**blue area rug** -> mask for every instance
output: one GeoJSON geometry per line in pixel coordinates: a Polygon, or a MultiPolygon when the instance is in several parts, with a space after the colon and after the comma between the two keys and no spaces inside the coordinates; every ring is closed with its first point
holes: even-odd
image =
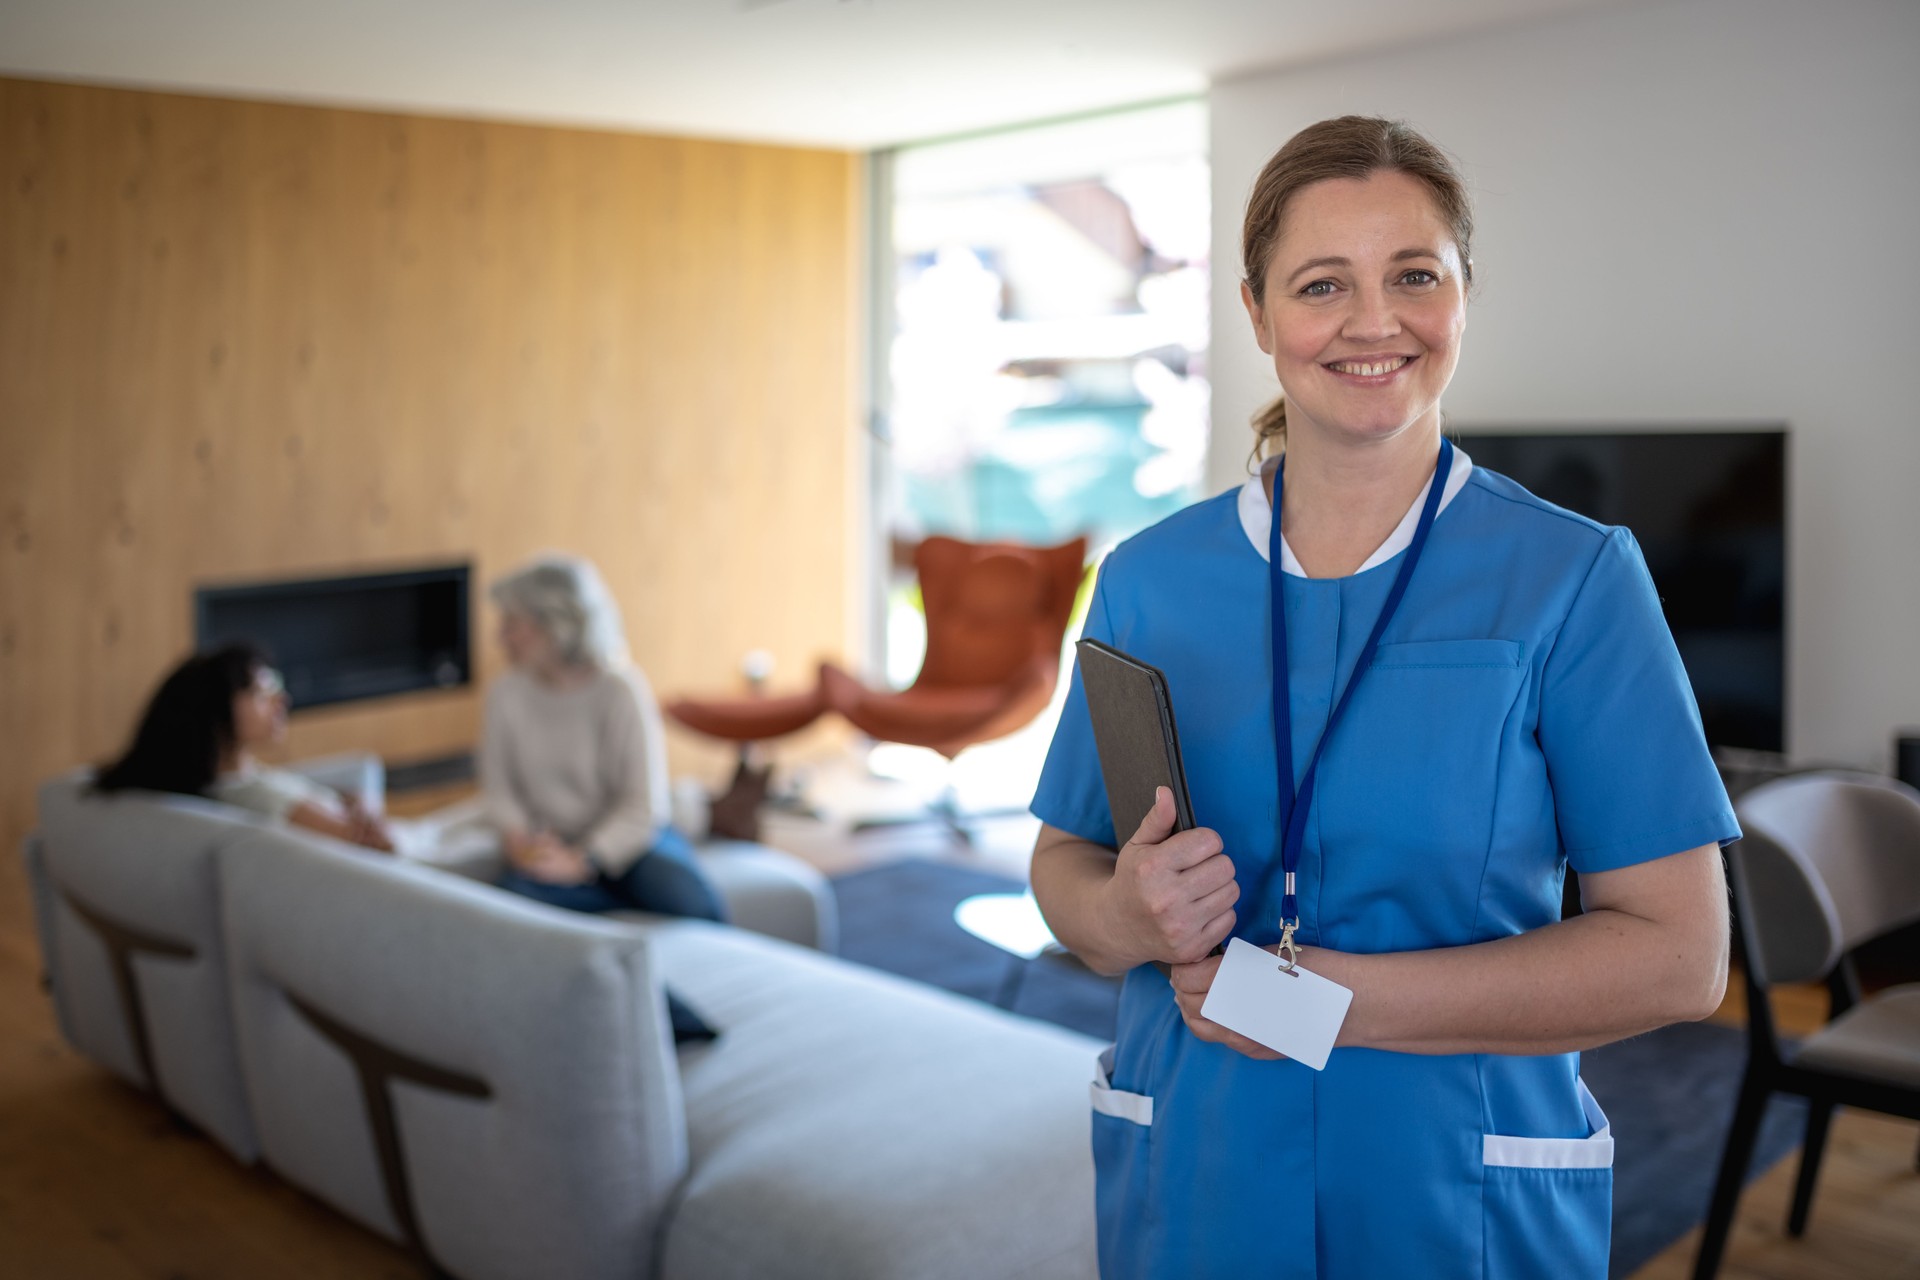
{"type": "MultiPolygon", "coordinates": [[[[1612,1276],[1629,1276],[1703,1219],[1726,1136],[1745,1057],[1744,1035],[1727,1027],[1685,1023],[1583,1055],[1583,1075],[1610,1119],[1617,1140],[1612,1276]]],[[[1024,886],[1006,877],[962,866],[914,860],[856,872],[833,881],[839,903],[843,957],[1109,1040],[1113,1035],[1119,985],[1058,956],[1026,963],[966,933],[953,920],[954,905],[978,893],[1020,892],[1024,886]]],[[[1777,1097],[1763,1124],[1750,1177],[1769,1168],[1798,1145],[1804,1126],[1804,1103],[1777,1097]]]]}
{"type": "Polygon", "coordinates": [[[855,872],[832,881],[840,904],[841,957],[992,1003],[1105,1040],[1113,1039],[1120,982],[1098,976],[1067,957],[1045,957],[1029,963],[968,934],[954,922],[953,909],[962,899],[976,894],[1022,892],[1026,886],[1005,876],[949,864],[912,860],[855,872]]]}
{"type": "MultiPolygon", "coordinates": [[[[1583,1054],[1581,1073],[1609,1118],[1616,1141],[1612,1277],[1627,1277],[1704,1219],[1721,1160],[1746,1056],[1745,1033],[1725,1026],[1695,1023],[1677,1025],[1583,1054]]],[[[1798,1147],[1805,1131],[1805,1100],[1776,1095],[1763,1121],[1748,1177],[1758,1176],[1798,1147]]]]}

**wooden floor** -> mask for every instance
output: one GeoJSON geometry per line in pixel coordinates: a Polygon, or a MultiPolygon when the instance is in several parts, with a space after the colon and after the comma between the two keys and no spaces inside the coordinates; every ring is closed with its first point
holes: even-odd
{"type": "MultiPolygon", "coordinates": [[[[159,1107],[70,1050],[59,1037],[39,979],[39,962],[21,865],[12,857],[0,860],[0,1276],[12,1280],[321,1280],[392,1277],[411,1280],[421,1274],[404,1253],[263,1172],[242,1169],[208,1141],[177,1129],[159,1107]]],[[[1796,1161],[1785,1160],[1747,1190],[1722,1276],[1727,1280],[1874,1280],[1881,1277],[1920,1277],[1920,1178],[1913,1165],[1920,1129],[1911,1123],[1844,1111],[1836,1117],[1808,1235],[1794,1242],[1782,1230],[1796,1161]]],[[[907,829],[894,834],[863,837],[856,852],[862,861],[939,851],[938,833],[907,829]]],[[[1640,1271],[1634,1280],[1679,1280],[1690,1275],[1697,1230],[1640,1271]]],[[[1018,866],[1024,833],[1016,826],[983,843],[976,857],[1001,870],[1018,866]]],[[[1816,992],[1782,1009],[1789,1028],[1818,1023],[1825,995],[1816,992]]],[[[843,846],[833,852],[834,872],[846,869],[850,855],[843,846]]],[[[1738,1020],[1731,1003],[1721,1016],[1738,1020]]]]}
{"type": "MultiPolygon", "coordinates": [[[[1786,1236],[1785,1225],[1798,1165],[1797,1150],[1745,1189],[1721,1272],[1721,1280],[1871,1280],[1920,1277],[1920,1174],[1914,1170],[1920,1127],[1912,1122],[1860,1111],[1840,1110],[1833,1120],[1806,1234],[1797,1241],[1786,1236]]],[[[1827,997],[1823,987],[1776,994],[1776,1014],[1784,1032],[1797,1036],[1818,1027],[1826,1017],[1827,997]]],[[[1702,1230],[1697,1227],[1635,1274],[1633,1280],[1685,1280],[1690,1277],[1702,1230]]],[[[1737,975],[1715,1021],[1744,1026],[1742,985],[1737,975]]]]}

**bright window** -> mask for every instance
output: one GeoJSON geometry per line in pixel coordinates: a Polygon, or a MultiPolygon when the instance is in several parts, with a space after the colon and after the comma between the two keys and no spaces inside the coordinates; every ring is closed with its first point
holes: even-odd
{"type": "MultiPolygon", "coordinates": [[[[892,163],[892,341],[886,356],[883,535],[901,549],[931,534],[1048,545],[1086,534],[1094,554],[1198,498],[1207,446],[1209,181],[1203,103],[1185,102],[971,139],[902,149],[892,163]]],[[[887,674],[896,685],[909,682],[919,667],[925,638],[910,568],[901,567],[887,585],[887,674]]]]}

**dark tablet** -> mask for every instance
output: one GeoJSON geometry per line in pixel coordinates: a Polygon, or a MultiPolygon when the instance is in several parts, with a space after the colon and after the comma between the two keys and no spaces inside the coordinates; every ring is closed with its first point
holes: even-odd
{"type": "Polygon", "coordinates": [[[1170,787],[1176,808],[1176,832],[1195,827],[1165,675],[1156,668],[1098,640],[1081,640],[1077,644],[1079,667],[1112,816],[1116,846],[1124,846],[1152,808],[1157,786],[1170,787]]]}

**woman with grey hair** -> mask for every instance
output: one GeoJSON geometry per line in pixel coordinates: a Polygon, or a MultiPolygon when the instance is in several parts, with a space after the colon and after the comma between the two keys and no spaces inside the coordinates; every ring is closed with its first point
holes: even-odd
{"type": "Polygon", "coordinates": [[[547,555],[494,582],[489,594],[501,610],[499,640],[512,666],[488,691],[480,776],[487,814],[503,838],[509,865],[501,887],[562,908],[593,912],[628,909],[724,920],[723,902],[696,863],[689,841],[669,824],[668,784],[661,712],[644,675],[628,661],[619,609],[594,566],[576,557],[547,555]]]}

